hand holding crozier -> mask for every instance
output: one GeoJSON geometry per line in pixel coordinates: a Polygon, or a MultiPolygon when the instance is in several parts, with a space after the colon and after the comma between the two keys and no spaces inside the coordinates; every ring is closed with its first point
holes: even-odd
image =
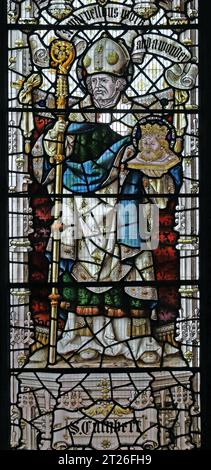
{"type": "Polygon", "coordinates": [[[140,138],[137,142],[137,152],[135,158],[129,159],[127,163],[128,168],[138,169],[150,177],[160,178],[164,174],[170,169],[176,165],[180,162],[180,158],[170,149],[170,143],[167,137],[169,132],[168,128],[164,125],[154,124],[148,123],[148,124],[140,126],[140,138]]]}

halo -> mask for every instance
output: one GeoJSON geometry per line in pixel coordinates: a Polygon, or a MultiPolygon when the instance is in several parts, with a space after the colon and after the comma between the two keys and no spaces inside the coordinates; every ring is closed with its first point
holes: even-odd
{"type": "Polygon", "coordinates": [[[142,125],[151,124],[157,124],[161,126],[165,126],[168,130],[166,133],[168,137],[170,148],[173,148],[176,142],[176,132],[174,126],[171,124],[165,119],[160,116],[156,115],[154,116],[150,116],[142,118],[141,120],[137,122],[133,129],[132,134],[133,145],[137,150],[138,146],[138,142],[141,138],[142,137],[141,128],[142,125]]]}

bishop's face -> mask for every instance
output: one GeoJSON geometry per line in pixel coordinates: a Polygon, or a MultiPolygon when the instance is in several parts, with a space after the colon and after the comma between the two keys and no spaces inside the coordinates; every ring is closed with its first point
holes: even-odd
{"type": "Polygon", "coordinates": [[[110,100],[114,97],[115,97],[118,92],[118,79],[116,80],[108,74],[96,74],[91,77],[91,81],[92,93],[95,100],[110,100]]]}

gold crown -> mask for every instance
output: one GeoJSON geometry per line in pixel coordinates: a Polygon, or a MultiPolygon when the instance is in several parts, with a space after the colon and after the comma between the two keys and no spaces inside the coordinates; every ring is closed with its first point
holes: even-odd
{"type": "Polygon", "coordinates": [[[157,124],[145,124],[147,125],[142,125],[140,126],[142,138],[144,136],[148,136],[152,135],[155,136],[155,135],[159,138],[164,138],[165,140],[168,130],[166,126],[161,126],[157,124]]]}

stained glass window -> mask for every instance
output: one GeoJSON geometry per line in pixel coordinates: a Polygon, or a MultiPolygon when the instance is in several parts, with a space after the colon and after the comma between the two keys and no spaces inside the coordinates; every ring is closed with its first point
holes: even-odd
{"type": "Polygon", "coordinates": [[[33,450],[188,450],[199,448],[201,427],[200,394],[200,349],[199,226],[199,185],[198,0],[137,1],[133,0],[8,0],[8,62],[9,221],[11,420],[11,448],[33,450]]]}

